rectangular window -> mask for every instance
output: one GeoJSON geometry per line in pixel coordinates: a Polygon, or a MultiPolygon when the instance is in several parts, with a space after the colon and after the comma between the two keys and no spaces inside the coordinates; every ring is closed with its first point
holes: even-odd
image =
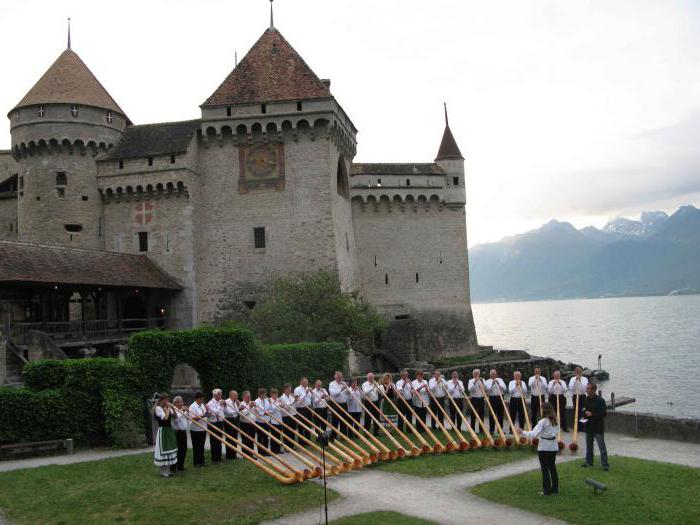
{"type": "Polygon", "coordinates": [[[67,184],[67,174],[64,172],[57,172],[56,175],[55,180],[56,186],[66,186],[67,184]]]}
{"type": "Polygon", "coordinates": [[[406,182],[406,186],[411,186],[411,182],[410,179],[407,179],[406,182]]]}
{"type": "Polygon", "coordinates": [[[44,117],[45,115],[44,105],[40,105],[38,109],[38,117],[44,117]]]}
{"type": "Polygon", "coordinates": [[[389,283],[388,274],[385,274],[385,285],[388,285],[389,283]]]}
{"type": "Polygon", "coordinates": [[[174,164],[176,159],[175,155],[171,155],[170,158],[170,163],[173,164],[174,164]]]}
{"type": "Polygon", "coordinates": [[[267,109],[266,104],[261,104],[261,113],[265,114],[267,113],[267,109]]]}
{"type": "Polygon", "coordinates": [[[73,105],[71,108],[71,115],[74,117],[78,117],[79,113],[79,109],[77,105],[73,105]]]}
{"type": "Polygon", "coordinates": [[[123,160],[119,160],[119,169],[123,169],[124,167],[124,162],[123,160]]]}
{"type": "Polygon", "coordinates": [[[148,157],[148,166],[153,166],[153,157],[148,157]]]}
{"type": "Polygon", "coordinates": [[[148,232],[138,232],[139,248],[139,252],[148,252],[149,247],[148,244],[148,232]]]}
{"type": "Polygon", "coordinates": [[[348,234],[346,233],[345,232],[345,237],[346,251],[350,252],[349,241],[348,234]]]}
{"type": "Polygon", "coordinates": [[[419,273],[416,273],[415,276],[416,283],[419,283],[419,273]]]}
{"type": "Polygon", "coordinates": [[[455,186],[459,186],[459,177],[453,177],[453,185],[455,186]]]}
{"type": "Polygon", "coordinates": [[[266,233],[264,227],[254,227],[254,245],[255,249],[264,249],[266,246],[266,233]]]}
{"type": "Polygon", "coordinates": [[[107,123],[112,123],[114,119],[114,115],[113,112],[109,111],[108,111],[106,115],[106,119],[107,123]]]}
{"type": "Polygon", "coordinates": [[[82,197],[82,201],[88,201],[88,196],[82,196],[81,199],[82,197]]]}
{"type": "Polygon", "coordinates": [[[232,117],[232,110],[230,106],[228,107],[226,107],[226,115],[230,117],[231,115],[232,117]]]}
{"type": "Polygon", "coordinates": [[[301,101],[300,101],[298,102],[297,103],[297,111],[302,111],[303,107],[303,105],[301,101]]]}

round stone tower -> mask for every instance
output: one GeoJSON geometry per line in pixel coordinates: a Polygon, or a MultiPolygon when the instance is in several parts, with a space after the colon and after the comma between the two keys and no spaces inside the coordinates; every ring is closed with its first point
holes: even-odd
{"type": "Polygon", "coordinates": [[[123,111],[78,56],[68,47],[10,113],[12,150],[19,166],[18,197],[18,240],[104,249],[104,231],[102,205],[97,185],[95,156],[108,149],[119,140],[125,127],[131,124],[123,111]]]}

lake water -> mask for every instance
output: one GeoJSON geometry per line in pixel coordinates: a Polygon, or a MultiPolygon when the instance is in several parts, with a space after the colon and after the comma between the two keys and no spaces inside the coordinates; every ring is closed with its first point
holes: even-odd
{"type": "Polygon", "coordinates": [[[601,384],[606,399],[612,391],[618,396],[635,397],[637,402],[619,410],[656,413],[684,417],[700,418],[700,295],[648,297],[472,304],[479,343],[505,349],[524,349],[535,355],[551,357],[567,362],[574,362],[590,368],[596,368],[598,354],[602,354],[602,368],[609,372],[610,380],[601,384]]]}

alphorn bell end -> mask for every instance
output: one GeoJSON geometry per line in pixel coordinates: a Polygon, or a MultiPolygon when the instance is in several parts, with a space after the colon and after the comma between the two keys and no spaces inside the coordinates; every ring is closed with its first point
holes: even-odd
{"type": "Polygon", "coordinates": [[[533,438],[531,443],[533,447],[537,447],[539,443],[539,439],[537,438],[533,438]]]}
{"type": "Polygon", "coordinates": [[[578,449],[578,444],[575,442],[571,442],[568,447],[569,449],[572,453],[576,453],[578,449]]]}
{"type": "Polygon", "coordinates": [[[422,452],[420,451],[422,450],[417,447],[412,447],[411,451],[411,455],[415,457],[420,456],[422,452]]]}
{"type": "Polygon", "coordinates": [[[520,437],[519,438],[519,445],[524,446],[528,444],[528,439],[523,436],[522,436],[520,437]]]}
{"type": "Polygon", "coordinates": [[[469,443],[470,444],[470,448],[480,448],[483,446],[481,442],[479,440],[472,438],[469,443]]]}
{"type": "MultiPolygon", "coordinates": [[[[363,467],[364,465],[363,461],[361,461],[357,459],[356,458],[353,462],[353,466],[355,469],[359,469],[363,467]]],[[[363,459],[364,461],[364,458],[363,459]]]]}
{"type": "Polygon", "coordinates": [[[404,458],[406,455],[406,450],[402,448],[398,448],[396,452],[399,458],[404,458]]]}
{"type": "Polygon", "coordinates": [[[375,463],[379,460],[379,456],[376,454],[370,454],[370,461],[371,463],[375,463]]]}
{"type": "Polygon", "coordinates": [[[303,479],[312,479],[314,476],[315,478],[315,472],[308,469],[304,469],[303,472],[303,479]]]}
{"type": "Polygon", "coordinates": [[[504,448],[505,446],[505,440],[502,438],[497,438],[494,443],[494,449],[499,450],[504,448]]]}
{"type": "Polygon", "coordinates": [[[440,444],[438,444],[436,443],[433,447],[432,449],[434,453],[439,454],[445,452],[445,451],[444,447],[440,444]]]}
{"type": "Polygon", "coordinates": [[[388,456],[390,460],[395,461],[398,457],[398,453],[395,451],[390,451],[388,456]]]}
{"type": "Polygon", "coordinates": [[[514,444],[514,440],[511,438],[506,438],[505,441],[505,447],[507,448],[511,448],[514,444]]]}
{"type": "Polygon", "coordinates": [[[429,453],[433,450],[430,446],[426,444],[427,445],[422,445],[421,449],[422,451],[422,453],[429,453]]]}
{"type": "Polygon", "coordinates": [[[459,443],[459,450],[462,451],[466,451],[470,449],[470,444],[464,441],[463,441],[459,443]]]}
{"type": "Polygon", "coordinates": [[[486,438],[482,438],[481,443],[483,448],[491,448],[493,445],[492,441],[490,439],[486,438]]]}
{"type": "Polygon", "coordinates": [[[565,449],[565,443],[562,441],[558,441],[558,443],[557,443],[559,451],[561,451],[565,449]]]}
{"type": "Polygon", "coordinates": [[[304,481],[305,477],[304,472],[298,471],[297,471],[293,473],[293,478],[297,481],[295,482],[300,482],[304,481]]]}
{"type": "Polygon", "coordinates": [[[380,451],[378,455],[380,460],[383,461],[385,461],[390,458],[390,454],[388,452],[380,451]]]}

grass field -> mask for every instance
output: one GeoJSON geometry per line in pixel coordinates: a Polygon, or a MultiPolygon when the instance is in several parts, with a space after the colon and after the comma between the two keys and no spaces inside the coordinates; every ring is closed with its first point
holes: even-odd
{"type": "Polygon", "coordinates": [[[601,468],[581,469],[579,460],[558,465],[560,484],[560,495],[542,497],[537,494],[541,491],[541,476],[539,471],[531,472],[480,485],[472,489],[473,493],[492,501],[520,508],[573,523],[591,525],[618,525],[634,523],[655,524],[700,524],[700,499],[698,495],[700,484],[700,469],[625,457],[612,457],[610,472],[604,472],[601,468]],[[608,485],[607,491],[594,496],[592,488],[584,484],[585,478],[592,478],[608,485]]]}
{"type": "Polygon", "coordinates": [[[375,525],[434,525],[435,522],[425,520],[390,511],[381,511],[379,512],[365,513],[343,518],[329,522],[335,525],[364,525],[368,524],[375,525]]]}
{"type": "MultiPolygon", "coordinates": [[[[285,487],[242,459],[220,465],[196,469],[190,468],[174,477],[167,479],[159,477],[152,463],[152,453],[63,466],[52,466],[8,472],[0,474],[0,507],[10,521],[17,524],[87,524],[142,523],[154,524],[199,523],[250,524],[292,513],[320,507],[321,490],[319,485],[310,482],[285,487]]],[[[336,499],[338,495],[329,490],[329,500],[336,499]]]]}

